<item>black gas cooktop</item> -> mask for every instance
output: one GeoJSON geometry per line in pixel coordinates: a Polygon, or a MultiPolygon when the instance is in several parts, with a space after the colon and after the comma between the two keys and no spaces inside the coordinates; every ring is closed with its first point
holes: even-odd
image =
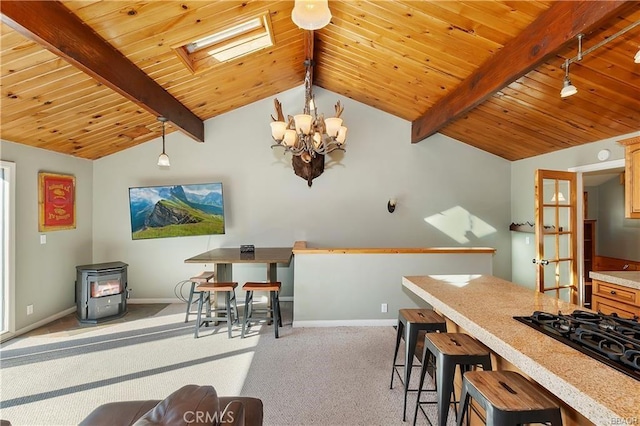
{"type": "Polygon", "coordinates": [[[514,316],[515,319],[616,369],[640,381],[640,324],[637,319],[627,319],[621,318],[616,315],[607,315],[579,310],[575,310],[570,315],[559,312],[555,314],[537,311],[530,316],[514,316]]]}

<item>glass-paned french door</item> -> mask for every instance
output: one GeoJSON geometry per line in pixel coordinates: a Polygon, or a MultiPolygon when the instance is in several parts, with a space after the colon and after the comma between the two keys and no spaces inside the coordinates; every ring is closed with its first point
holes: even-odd
{"type": "Polygon", "coordinates": [[[577,203],[576,174],[571,172],[544,170],[537,170],[535,180],[536,218],[536,257],[534,261],[537,265],[537,290],[572,303],[577,303],[578,296],[576,255],[577,255],[576,220],[577,203]]]}

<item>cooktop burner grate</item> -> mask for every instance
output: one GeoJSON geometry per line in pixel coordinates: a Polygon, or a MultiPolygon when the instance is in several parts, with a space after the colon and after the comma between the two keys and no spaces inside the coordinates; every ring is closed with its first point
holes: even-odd
{"type": "Polygon", "coordinates": [[[567,315],[536,312],[531,316],[513,316],[514,319],[531,327],[546,335],[587,355],[635,379],[640,381],[640,370],[638,358],[640,353],[640,346],[636,343],[640,326],[637,321],[620,319],[609,316],[581,311],[575,311],[573,315],[567,315]],[[612,322],[620,326],[622,333],[615,334],[616,332],[608,329],[612,322]],[[582,314],[588,314],[588,317],[582,314]]]}

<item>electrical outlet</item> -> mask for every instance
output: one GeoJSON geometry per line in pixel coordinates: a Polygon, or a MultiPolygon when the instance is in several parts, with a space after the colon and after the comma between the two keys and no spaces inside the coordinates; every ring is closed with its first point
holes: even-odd
{"type": "Polygon", "coordinates": [[[40,244],[46,244],[46,235],[42,234],[40,236],[40,244]]]}
{"type": "Polygon", "coordinates": [[[27,315],[29,315],[33,314],[33,305],[27,305],[27,315]]]}
{"type": "Polygon", "coordinates": [[[386,313],[388,309],[387,303],[382,303],[381,306],[381,311],[382,313],[386,313]]]}

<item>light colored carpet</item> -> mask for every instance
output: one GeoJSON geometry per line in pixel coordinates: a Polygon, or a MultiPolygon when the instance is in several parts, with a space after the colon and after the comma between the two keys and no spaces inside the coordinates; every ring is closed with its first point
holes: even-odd
{"type": "MultiPolygon", "coordinates": [[[[219,395],[242,395],[262,398],[265,409],[265,425],[281,426],[290,425],[402,425],[402,404],[403,386],[396,377],[393,389],[389,389],[393,351],[395,342],[395,329],[391,327],[291,328],[291,303],[283,303],[284,326],[278,340],[274,338],[272,325],[253,326],[249,336],[241,340],[239,328],[235,327],[233,339],[227,339],[226,325],[201,329],[200,339],[193,338],[194,320],[184,324],[184,304],[171,305],[152,317],[76,333],[61,332],[37,336],[19,337],[3,344],[0,353],[0,418],[11,421],[13,425],[76,425],[94,408],[102,403],[125,400],[161,399],[185,384],[214,385],[219,395]]],[[[407,419],[412,420],[416,393],[409,393],[407,419]]],[[[416,388],[419,369],[413,369],[412,388],[416,388]]],[[[429,424],[420,413],[417,424],[429,424]]],[[[433,421],[435,407],[427,406],[433,421]]]]}

